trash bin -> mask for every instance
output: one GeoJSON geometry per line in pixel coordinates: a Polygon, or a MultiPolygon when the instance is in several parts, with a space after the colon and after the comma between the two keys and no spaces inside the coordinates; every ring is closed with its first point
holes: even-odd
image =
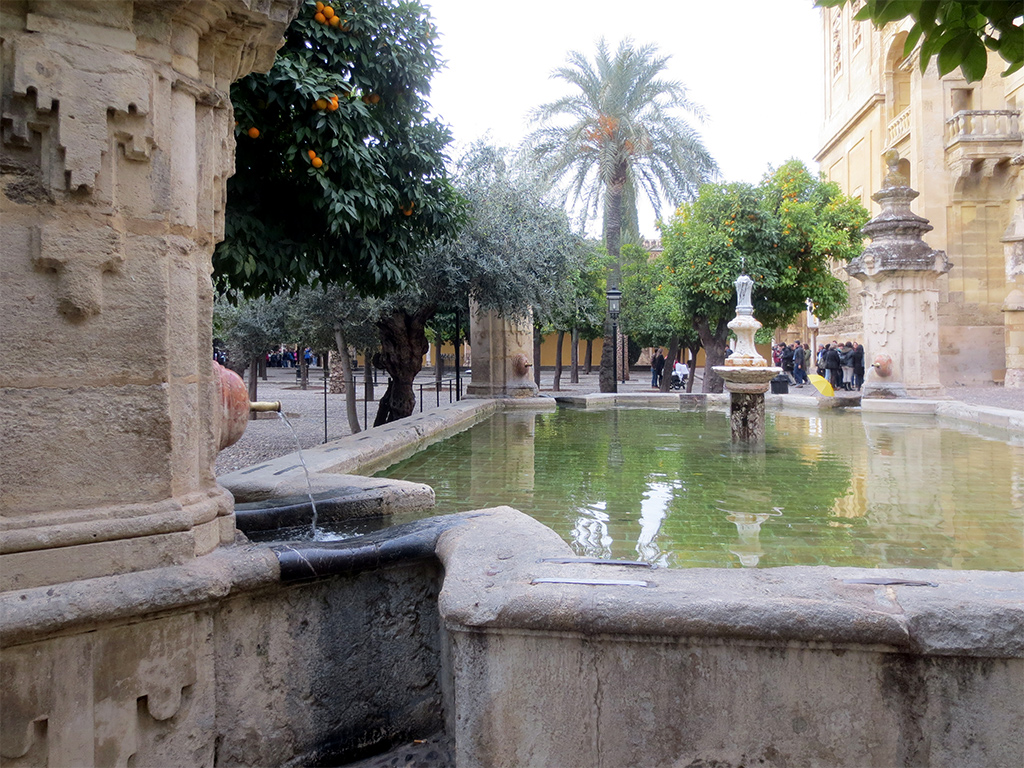
{"type": "Polygon", "coordinates": [[[784,374],[780,374],[770,381],[771,394],[788,394],[789,390],[789,378],[784,374]]]}

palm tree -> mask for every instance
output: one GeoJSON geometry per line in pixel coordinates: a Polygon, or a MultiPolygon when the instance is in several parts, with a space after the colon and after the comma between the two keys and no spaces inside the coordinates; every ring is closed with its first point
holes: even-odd
{"type": "MultiPolygon", "coordinates": [[[[602,206],[604,242],[612,263],[609,269],[609,286],[620,286],[619,255],[624,221],[635,220],[637,196],[642,189],[660,216],[662,194],[674,205],[694,197],[700,185],[717,174],[717,166],[692,126],[674,113],[682,110],[702,121],[703,110],[687,98],[685,87],[678,82],[662,79],[669,57],[658,56],[655,45],[637,47],[628,39],[620,44],[613,58],[604,39],[599,40],[593,62],[577,50],[569,53],[568,63],[551,74],[575,87],[575,92],[535,109],[532,118],[542,126],[526,139],[532,155],[551,179],[569,178],[571,196],[593,214],[602,206]]],[[[607,320],[600,378],[602,392],[613,391],[615,373],[612,360],[611,323],[607,320]]]]}

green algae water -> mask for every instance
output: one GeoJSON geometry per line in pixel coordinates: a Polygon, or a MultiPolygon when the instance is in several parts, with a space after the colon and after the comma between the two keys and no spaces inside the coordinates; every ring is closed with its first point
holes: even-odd
{"type": "Polygon", "coordinates": [[[961,429],[938,426],[935,418],[863,414],[794,415],[769,412],[765,452],[738,451],[731,446],[727,413],[720,412],[625,409],[592,411],[561,408],[552,413],[504,412],[431,446],[376,475],[425,483],[436,489],[436,515],[506,504],[525,512],[556,531],[580,556],[635,559],[673,568],[809,565],[995,570],[1024,570],[1024,447],[961,429]]]}

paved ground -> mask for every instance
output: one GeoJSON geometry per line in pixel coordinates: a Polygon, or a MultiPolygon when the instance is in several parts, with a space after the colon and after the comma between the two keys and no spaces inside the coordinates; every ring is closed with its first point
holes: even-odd
{"type": "MultiPolygon", "coordinates": [[[[240,441],[219,454],[215,471],[220,475],[295,451],[296,445],[307,449],[325,442],[324,393],[322,372],[318,369],[311,370],[308,390],[299,389],[294,369],[270,368],[267,380],[258,382],[258,399],[263,400],[280,400],[295,434],[274,415],[251,422],[240,441]]],[[[981,387],[958,387],[947,390],[949,397],[968,403],[1024,411],[1024,391],[995,386],[981,387]]],[[[345,412],[345,396],[341,394],[327,394],[326,439],[331,440],[351,434],[345,412]]],[[[443,393],[433,392],[433,373],[429,372],[417,378],[416,391],[418,402],[422,384],[422,408],[428,410],[449,402],[449,385],[445,383],[443,393]]],[[[579,384],[570,384],[568,370],[563,374],[560,391],[584,394],[599,391],[597,374],[581,375],[579,384]]],[[[620,391],[637,392],[651,392],[650,375],[642,370],[631,373],[631,380],[619,384],[620,391]]],[[[367,421],[372,425],[376,410],[376,402],[363,403],[361,383],[358,387],[357,409],[360,425],[367,421]]],[[[553,395],[553,370],[542,370],[541,395],[553,395]]],[[[374,395],[379,398],[386,385],[386,375],[381,374],[374,395]]],[[[792,393],[808,394],[811,387],[791,389],[792,393]]],[[[694,391],[700,392],[700,377],[694,384],[694,391]]]]}

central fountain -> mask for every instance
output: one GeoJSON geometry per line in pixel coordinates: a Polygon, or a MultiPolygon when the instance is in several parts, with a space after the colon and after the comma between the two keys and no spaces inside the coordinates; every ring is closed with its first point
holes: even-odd
{"type": "Polygon", "coordinates": [[[723,379],[730,394],[730,415],[732,443],[763,447],[765,438],[765,406],[764,395],[772,379],[782,372],[781,368],[769,366],[767,361],[756,350],[754,337],[761,324],[753,315],[752,292],[754,282],[743,270],[735,283],[737,294],[736,316],[727,326],[735,334],[737,341],[735,351],[726,360],[724,366],[716,366],[712,369],[723,379]]]}

